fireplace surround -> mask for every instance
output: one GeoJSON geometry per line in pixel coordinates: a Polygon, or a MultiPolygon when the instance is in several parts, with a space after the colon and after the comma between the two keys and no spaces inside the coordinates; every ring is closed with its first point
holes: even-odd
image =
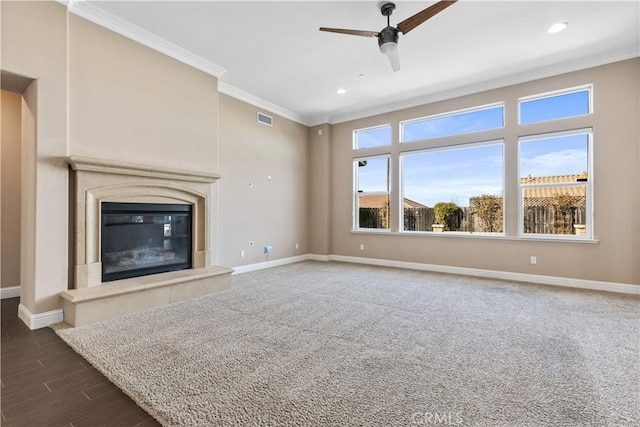
{"type": "Polygon", "coordinates": [[[102,285],[101,233],[101,203],[138,203],[183,204],[192,206],[192,269],[203,268],[210,266],[210,230],[208,217],[212,194],[212,184],[219,178],[219,174],[189,171],[76,156],[70,156],[68,161],[74,171],[72,183],[75,200],[74,261],[74,289],[102,285]]]}
{"type": "MultiPolygon", "coordinates": [[[[85,157],[71,156],[66,159],[71,168],[70,192],[72,200],[70,216],[73,227],[71,239],[73,278],[68,290],[62,293],[65,321],[76,326],[230,288],[230,268],[212,265],[211,260],[217,258],[211,250],[216,231],[211,225],[211,207],[215,205],[215,181],[221,177],[216,173],[192,171],[85,157]],[[130,231],[136,220],[144,230],[129,247],[122,246],[121,237],[127,234],[126,230],[110,238],[104,229],[103,208],[124,207],[145,208],[152,205],[165,210],[162,216],[139,211],[135,218],[128,218],[130,231]],[[181,261],[162,272],[144,269],[152,266],[142,265],[142,276],[123,278],[118,274],[103,276],[104,271],[113,270],[113,252],[123,252],[119,262],[121,266],[139,259],[142,264],[184,256],[185,261],[181,261]],[[190,242],[179,251],[171,246],[182,239],[186,227],[190,229],[190,242]],[[103,239],[112,239],[107,242],[108,252],[103,250],[103,239]],[[185,214],[189,211],[189,218],[185,224],[185,214]],[[143,239],[147,240],[146,245],[141,244],[143,239]]],[[[114,221],[126,222],[127,213],[120,212],[120,217],[114,221]]]]}

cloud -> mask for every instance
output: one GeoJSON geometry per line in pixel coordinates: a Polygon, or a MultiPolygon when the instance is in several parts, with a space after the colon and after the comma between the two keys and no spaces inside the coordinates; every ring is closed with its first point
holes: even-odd
{"type": "Polygon", "coordinates": [[[588,160],[588,155],[586,150],[582,149],[568,149],[564,150],[556,151],[534,155],[528,158],[524,152],[520,162],[520,174],[522,177],[527,176],[548,176],[572,174],[579,174],[587,170],[588,160]]]}

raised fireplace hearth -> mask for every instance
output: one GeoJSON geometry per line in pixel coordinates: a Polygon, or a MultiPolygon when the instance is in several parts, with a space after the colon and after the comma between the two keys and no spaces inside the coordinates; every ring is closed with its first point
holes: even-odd
{"type": "Polygon", "coordinates": [[[73,200],[72,219],[74,230],[71,246],[73,253],[73,282],[68,290],[62,293],[65,321],[76,326],[211,293],[230,288],[230,276],[232,269],[211,264],[217,255],[211,252],[216,233],[215,222],[210,220],[212,207],[215,203],[215,181],[220,178],[218,174],[75,156],[66,159],[71,167],[71,196],[73,200]]]}

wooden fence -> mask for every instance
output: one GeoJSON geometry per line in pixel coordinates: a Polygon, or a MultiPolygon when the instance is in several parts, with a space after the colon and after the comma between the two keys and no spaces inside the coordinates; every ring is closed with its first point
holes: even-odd
{"type": "MultiPolygon", "coordinates": [[[[404,208],[404,231],[433,231],[433,224],[437,223],[435,217],[435,212],[433,208],[404,208]]],[[[449,231],[479,232],[482,227],[479,224],[479,220],[474,215],[468,207],[462,207],[458,215],[454,215],[450,220],[449,231]]]]}
{"type": "Polygon", "coordinates": [[[536,234],[576,234],[574,225],[584,225],[586,209],[583,207],[572,207],[569,209],[557,209],[552,206],[533,206],[524,208],[524,232],[536,234]]]}
{"type": "Polygon", "coordinates": [[[359,208],[359,227],[362,228],[384,229],[388,227],[387,226],[386,216],[382,208],[359,208]]]}
{"type": "MultiPolygon", "coordinates": [[[[564,210],[560,211],[552,206],[534,206],[524,208],[524,233],[545,234],[575,234],[575,225],[585,225],[585,207],[572,207],[570,211],[564,210]]],[[[433,231],[433,224],[436,224],[434,208],[405,208],[403,226],[405,231],[433,231]]],[[[485,228],[478,217],[473,213],[469,207],[461,207],[461,214],[452,218],[450,231],[467,232],[486,232],[485,228]]],[[[360,208],[360,228],[387,228],[387,216],[383,209],[377,208],[360,208]]],[[[502,224],[498,223],[494,231],[502,233],[502,224]]]]}

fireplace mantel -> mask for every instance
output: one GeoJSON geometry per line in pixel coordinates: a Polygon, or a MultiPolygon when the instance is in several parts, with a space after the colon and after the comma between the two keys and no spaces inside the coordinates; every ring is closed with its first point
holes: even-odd
{"type": "Polygon", "coordinates": [[[95,172],[110,174],[134,176],[162,179],[167,179],[192,182],[212,183],[221,177],[219,174],[153,166],[136,163],[123,162],[80,156],[71,156],[66,159],[68,163],[74,171],[95,172]]]}

